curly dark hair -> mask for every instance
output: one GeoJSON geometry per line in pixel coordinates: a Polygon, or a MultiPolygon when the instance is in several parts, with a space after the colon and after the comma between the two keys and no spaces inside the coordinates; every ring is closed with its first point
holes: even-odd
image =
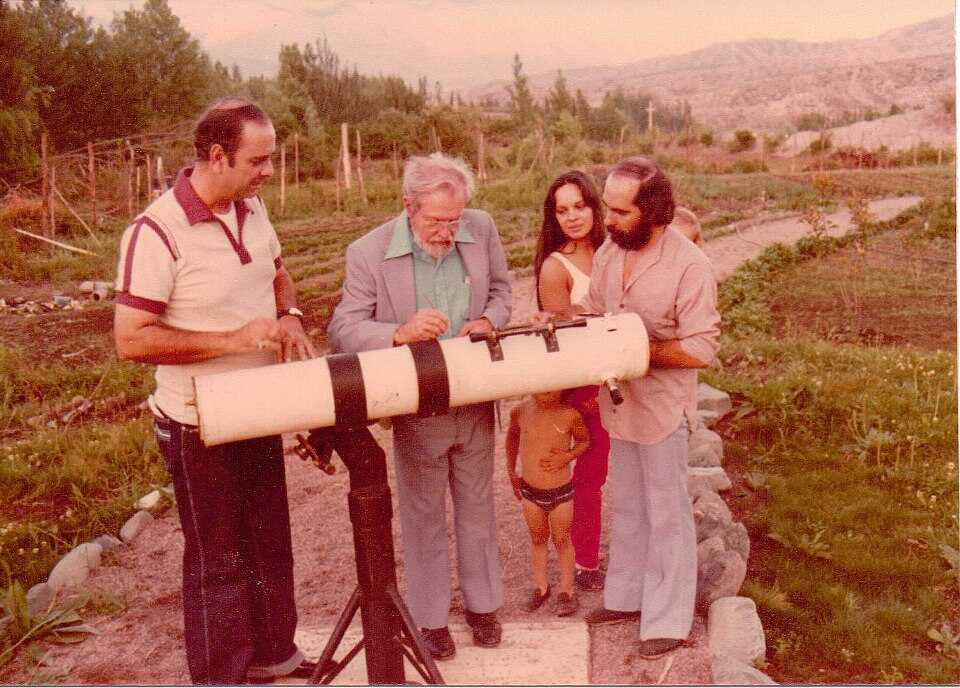
{"type": "Polygon", "coordinates": [[[579,188],[584,201],[593,212],[593,223],[589,236],[593,248],[597,249],[604,242],[605,234],[600,196],[595,185],[589,176],[578,170],[572,170],[557,177],[550,185],[544,198],[542,227],[537,243],[537,248],[534,260],[534,275],[538,309],[543,309],[539,293],[539,279],[543,263],[551,253],[560,249],[568,240],[560,226],[556,216],[556,192],[559,188],[568,184],[572,184],[579,188]]]}

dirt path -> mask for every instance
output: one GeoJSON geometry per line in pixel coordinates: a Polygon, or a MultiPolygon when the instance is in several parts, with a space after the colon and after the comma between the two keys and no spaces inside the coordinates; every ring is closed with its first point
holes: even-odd
{"type": "MultiPolygon", "coordinates": [[[[105,556],[105,564],[87,582],[103,615],[89,619],[101,633],[78,645],[48,647],[42,665],[9,679],[16,682],[57,680],[73,684],[183,684],[189,682],[183,649],[180,580],[182,539],[175,511],[156,521],[127,549],[105,556]]],[[[344,470],[330,477],[290,456],[287,467],[300,627],[331,626],[347,601],[355,584],[354,555],[346,501],[349,480],[344,470]]],[[[505,620],[554,620],[546,608],[532,615],[521,610],[530,581],[527,532],[508,482],[502,470],[504,431],[497,435],[496,499],[499,549],[503,565],[505,603],[499,615],[505,620]]],[[[636,659],[631,625],[620,625],[591,631],[590,678],[593,683],[657,683],[667,661],[645,662],[636,659]]],[[[759,254],[769,243],[796,241],[808,228],[794,218],[756,224],[708,243],[705,250],[714,263],[718,279],[728,276],[740,263],[759,254]]],[[[688,646],[673,653],[666,684],[702,684],[711,682],[704,618],[696,618],[688,646]]],[[[531,276],[516,279],[514,290],[514,321],[523,322],[534,309],[531,276]]],[[[869,206],[877,219],[888,219],[920,200],[913,197],[878,200],[869,206]]],[[[602,602],[601,592],[581,594],[580,616],[602,602]]],[[[376,435],[387,452],[393,482],[390,434],[374,425],[376,435]]],[[[828,217],[841,232],[849,227],[849,213],[839,212],[828,217]]],[[[453,616],[462,615],[462,603],[454,582],[453,616]]],[[[406,588],[399,544],[396,552],[402,593],[406,588]]],[[[500,404],[505,418],[514,401],[500,404]]],[[[399,543],[398,519],[394,518],[395,541],[399,543]]],[[[607,557],[605,541],[601,558],[607,557]]],[[[605,536],[609,529],[605,516],[605,536]]]]}

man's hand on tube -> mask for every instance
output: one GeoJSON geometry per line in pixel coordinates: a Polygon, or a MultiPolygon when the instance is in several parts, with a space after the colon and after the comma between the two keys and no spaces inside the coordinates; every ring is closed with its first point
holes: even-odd
{"type": "Polygon", "coordinates": [[[478,319],[466,321],[463,325],[457,336],[468,336],[473,333],[485,333],[493,331],[493,325],[485,316],[478,319]]]}
{"type": "Polygon", "coordinates": [[[295,360],[305,360],[316,357],[317,353],[310,340],[304,331],[300,319],[292,315],[287,315],[280,318],[278,322],[284,335],[282,346],[282,361],[287,362],[295,360]]]}
{"type": "Polygon", "coordinates": [[[421,341],[426,341],[436,339],[446,332],[449,326],[448,318],[440,311],[435,309],[420,309],[395,331],[393,340],[395,345],[403,345],[421,341]]]}
{"type": "Polygon", "coordinates": [[[282,355],[284,340],[286,336],[278,321],[265,318],[259,318],[249,322],[232,333],[233,347],[237,352],[241,352],[262,349],[270,349],[282,355]]]}

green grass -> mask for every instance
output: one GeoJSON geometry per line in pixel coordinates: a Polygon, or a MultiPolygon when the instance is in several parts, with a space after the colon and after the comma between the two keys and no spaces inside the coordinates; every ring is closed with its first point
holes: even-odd
{"type": "MultiPolygon", "coordinates": [[[[957,683],[960,678],[960,653],[952,638],[937,643],[931,633],[959,634],[960,563],[955,560],[958,533],[957,414],[956,352],[892,347],[828,342],[800,329],[787,336],[774,335],[779,323],[766,298],[786,280],[795,303],[836,293],[836,279],[851,279],[842,273],[826,280],[822,270],[806,268],[802,262],[852,242],[848,240],[819,245],[809,241],[798,250],[772,248],[720,286],[726,330],[722,352],[725,368],[705,374],[706,381],[730,392],[738,402],[728,434],[728,459],[745,477],[750,502],[744,517],[754,541],[753,567],[742,592],[756,600],[767,636],[769,673],[782,682],[884,682],[957,683]]],[[[912,212],[883,228],[898,227],[897,236],[915,235],[916,242],[942,241],[956,232],[951,199],[912,212]]],[[[900,282],[910,277],[897,269],[884,273],[888,297],[882,305],[865,302],[864,318],[882,308],[888,323],[916,319],[916,301],[935,310],[939,295],[903,292],[900,282]]]]}
{"type": "MultiPolygon", "coordinates": [[[[841,680],[934,679],[954,671],[949,646],[940,654],[926,631],[957,615],[943,600],[957,598],[940,548],[956,530],[956,492],[946,467],[956,459],[956,368],[950,355],[839,346],[796,336],[782,342],[774,335],[777,317],[768,303],[769,286],[786,268],[826,251],[828,246],[809,239],[796,251],[778,248],[726,281],[722,292],[726,369],[707,378],[747,400],[737,426],[748,444],[730,443],[728,454],[743,463],[766,500],[750,523],[755,532],[777,535],[766,573],[748,581],[746,589],[757,601],[767,625],[774,674],[799,680],[820,679],[814,659],[851,655],[858,668],[873,662],[871,671],[830,671],[841,680]],[[817,624],[829,624],[838,640],[825,642],[817,624]]],[[[117,362],[107,353],[84,365],[67,365],[41,346],[0,345],[0,560],[25,587],[44,578],[57,558],[75,544],[105,532],[116,533],[139,496],[169,481],[152,437],[150,422],[134,410],[153,386],[151,367],[117,362]],[[48,428],[45,421],[74,396],[118,401],[114,417],[91,416],[67,428],[48,428]]],[[[342,259],[346,244],[399,211],[398,185],[378,163],[369,170],[366,204],[354,189],[336,209],[333,180],[312,180],[287,189],[287,206],[281,216],[278,184],[269,185],[264,194],[303,302],[325,319],[343,275],[342,259]]],[[[769,209],[789,210],[843,200],[853,187],[870,196],[952,189],[952,179],[943,168],[830,174],[828,186],[809,174],[675,175],[680,203],[716,214],[710,232],[744,216],[763,196],[769,209]]],[[[99,230],[103,248],[76,232],[67,241],[99,252],[95,259],[29,243],[23,251],[11,233],[0,229],[0,277],[25,285],[114,278],[122,221],[114,219],[99,230]]],[[[489,210],[497,222],[511,267],[529,267],[541,219],[542,192],[561,167],[549,171],[518,174],[509,167],[481,187],[472,205],[489,210]]],[[[885,228],[951,238],[956,221],[946,204],[924,206],[885,228]]],[[[78,335],[76,350],[89,342],[78,335]]]]}

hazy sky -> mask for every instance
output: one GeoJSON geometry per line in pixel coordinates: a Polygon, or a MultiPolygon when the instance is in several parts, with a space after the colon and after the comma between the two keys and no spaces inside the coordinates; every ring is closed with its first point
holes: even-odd
{"type": "MultiPolygon", "coordinates": [[[[357,66],[362,73],[398,74],[413,85],[421,74],[427,76],[431,85],[439,79],[447,90],[509,77],[513,53],[519,51],[528,75],[580,66],[627,63],[649,57],[688,52],[714,43],[759,38],[776,38],[816,41],[871,37],[893,28],[952,13],[954,0],[660,0],[168,0],[173,11],[213,58],[230,65],[236,63],[245,75],[276,73],[279,48],[284,43],[308,43],[324,35],[343,63],[357,66]]],[[[101,23],[108,23],[114,13],[143,2],[127,0],[71,0],[71,4],[101,23]]]]}

